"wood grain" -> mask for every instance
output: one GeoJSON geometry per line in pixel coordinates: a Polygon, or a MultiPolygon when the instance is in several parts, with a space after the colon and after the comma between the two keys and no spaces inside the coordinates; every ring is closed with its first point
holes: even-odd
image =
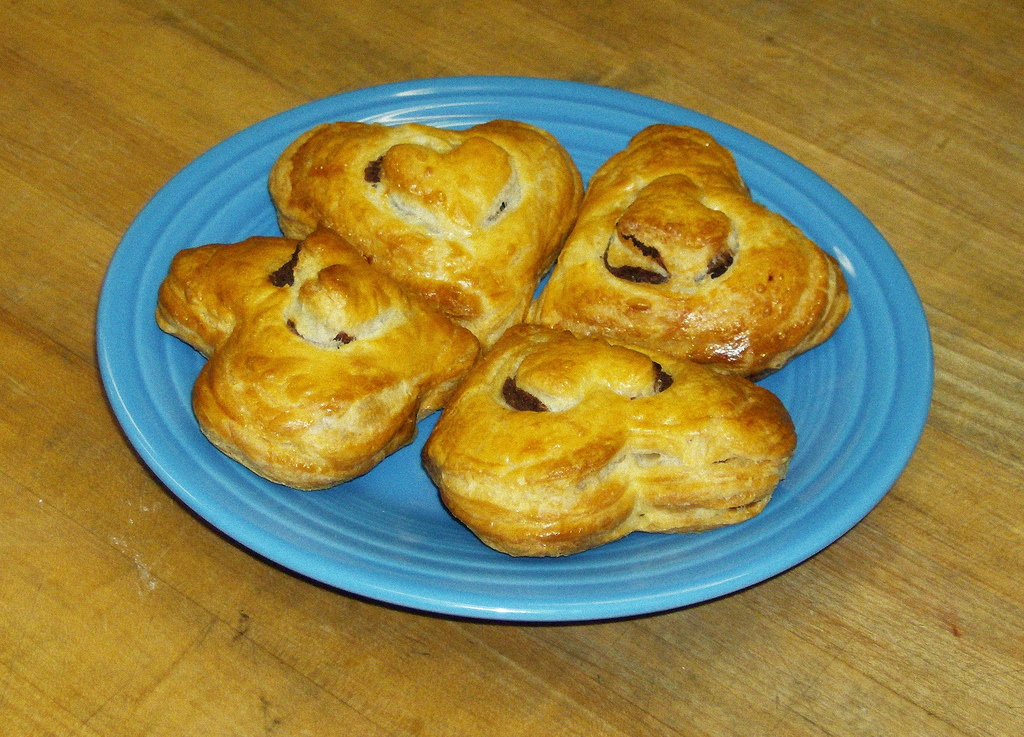
{"type": "Polygon", "coordinates": [[[522,0],[370,3],[100,0],[88,3],[29,0],[0,4],[0,632],[0,719],[10,735],[895,735],[1008,735],[1024,733],[1024,255],[1024,7],[1012,0],[869,0],[853,4],[800,0],[617,3],[522,0]],[[862,523],[809,561],[760,585],[698,606],[619,622],[520,626],[435,617],[359,599],[300,578],[247,552],[194,516],[149,473],[118,428],[101,388],[95,357],[95,313],[106,266],[128,224],[165,181],[207,148],[267,116],[333,93],[407,79],[472,74],[511,74],[581,81],[635,91],[700,111],[748,131],[797,158],[833,183],[878,226],[903,261],[924,301],[936,355],[932,411],[915,455],[890,492],[862,523]]]}

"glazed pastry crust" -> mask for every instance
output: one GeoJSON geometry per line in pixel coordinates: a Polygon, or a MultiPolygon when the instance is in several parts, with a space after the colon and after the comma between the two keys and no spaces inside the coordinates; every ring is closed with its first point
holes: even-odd
{"type": "Polygon", "coordinates": [[[486,347],[510,325],[521,322],[541,276],[550,268],[576,217],[584,190],[579,172],[566,151],[551,134],[522,122],[495,120],[460,132],[417,124],[386,125],[344,122],[322,125],[302,134],[283,152],[270,173],[269,186],[283,234],[300,239],[322,224],[343,236],[391,277],[437,304],[453,320],[471,330],[486,347]]]}
{"type": "Polygon", "coordinates": [[[417,420],[440,408],[478,356],[479,344],[470,332],[453,324],[437,310],[370,267],[356,250],[330,231],[317,230],[302,242],[283,238],[253,237],[236,244],[212,244],[182,251],[175,256],[160,289],[156,317],[160,328],[188,343],[208,357],[193,387],[192,404],[202,432],[223,452],[269,480],[299,489],[326,488],[360,475],[415,437],[417,420]]]}
{"type": "Polygon", "coordinates": [[[724,375],[701,365],[540,326],[522,325],[511,328],[471,371],[441,415],[423,450],[424,465],[447,508],[486,544],[502,552],[520,556],[561,556],[592,548],[638,530],[654,532],[700,531],[747,520],[762,510],[785,473],[796,444],[795,427],[781,402],[769,391],[741,377],[724,375]]]}
{"type": "Polygon", "coordinates": [[[541,295],[531,307],[527,321],[573,331],[582,335],[599,335],[712,365],[720,371],[754,377],[768,374],[830,337],[849,311],[850,301],[840,265],[791,223],[752,200],[730,153],[706,133],[694,128],[658,124],[640,131],[625,149],[604,163],[592,178],[576,224],[541,295]]]}

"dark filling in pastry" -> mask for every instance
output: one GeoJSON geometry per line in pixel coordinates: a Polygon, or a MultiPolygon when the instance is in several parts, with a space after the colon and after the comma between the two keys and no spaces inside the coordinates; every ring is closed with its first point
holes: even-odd
{"type": "Polygon", "coordinates": [[[508,203],[505,201],[501,201],[497,209],[488,216],[485,221],[487,224],[491,224],[495,222],[508,207],[508,203]]]}
{"type": "Polygon", "coordinates": [[[536,397],[520,388],[513,377],[508,377],[505,381],[502,388],[502,396],[507,405],[511,408],[518,411],[524,411],[539,412],[548,411],[548,408],[536,397]]]}
{"type": "Polygon", "coordinates": [[[634,248],[635,248],[644,256],[653,260],[667,272],[667,268],[658,249],[654,247],[646,245],[634,236],[630,235],[625,237],[634,248]]]}
{"type": "Polygon", "coordinates": [[[364,168],[364,180],[371,184],[375,184],[381,182],[381,175],[383,159],[383,156],[371,162],[364,168]]]}
{"type": "Polygon", "coordinates": [[[661,284],[669,280],[670,276],[658,249],[646,245],[631,235],[624,238],[644,256],[650,259],[660,266],[666,273],[655,271],[632,265],[612,266],[607,259],[611,244],[606,249],[602,258],[605,267],[613,276],[636,283],[661,284]]]}
{"type": "Polygon", "coordinates": [[[673,380],[672,376],[665,372],[661,365],[652,361],[655,370],[654,389],[655,393],[660,393],[666,390],[673,384],[673,380]]]}
{"type": "MultiPolygon", "coordinates": [[[[346,345],[352,342],[357,338],[343,331],[340,331],[333,339],[334,342],[340,345],[346,345]]],[[[289,318],[285,323],[292,333],[301,338],[306,339],[298,330],[295,321],[289,318]]]]}
{"type": "MultiPolygon", "coordinates": [[[[657,248],[646,245],[634,236],[623,236],[623,240],[627,242],[645,257],[657,264],[665,273],[633,265],[612,266],[608,259],[611,242],[604,252],[602,259],[607,270],[616,277],[636,283],[655,284],[662,284],[671,278],[662,256],[657,248]]],[[[718,279],[733,265],[734,257],[730,251],[723,251],[711,257],[706,267],[706,275],[712,279],[718,279]]],[[[698,282],[705,278],[702,274],[697,276],[698,282]]]]}
{"type": "Polygon", "coordinates": [[[707,274],[711,279],[715,279],[723,275],[733,263],[733,254],[727,251],[716,254],[709,262],[707,266],[707,274]]]}
{"type": "Polygon", "coordinates": [[[273,286],[280,287],[292,286],[294,283],[294,270],[297,263],[301,244],[296,247],[289,260],[277,270],[270,274],[269,279],[273,286]]]}

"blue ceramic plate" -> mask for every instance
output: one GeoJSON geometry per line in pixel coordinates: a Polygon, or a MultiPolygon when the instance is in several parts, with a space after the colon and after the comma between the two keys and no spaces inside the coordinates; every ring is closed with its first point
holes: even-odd
{"type": "Polygon", "coordinates": [[[162,481],[200,516],[245,547],[293,571],[342,590],[384,602],[430,612],[497,620],[580,621],[653,613],[696,603],[750,586],[802,562],[844,534],[868,513],[896,480],[920,438],[933,387],[931,343],[920,300],[901,263],[873,225],[833,187],[790,157],[737,129],[680,107],[618,90],[558,81],[514,78],[455,78],[394,84],[342,94],[298,107],[248,128],[207,152],[174,177],[145,207],[125,235],[108,268],[98,312],[97,341],[102,377],[112,406],[131,443],[162,481]],[[516,559],[490,550],[446,512],[420,464],[418,453],[437,416],[422,421],[418,440],[360,479],[322,492],[299,492],[268,483],[218,452],[201,434],[190,407],[190,390],[203,361],[197,352],[159,330],[153,318],[157,291],[173,255],[182,248],[279,233],[265,183],[272,164],[284,147],[306,129],[325,121],[422,122],[442,127],[465,127],[495,118],[521,119],[551,131],[571,153],[585,178],[643,127],[660,121],[703,127],[732,151],[757,200],[786,216],[842,262],[852,296],[853,311],[832,339],[762,382],[782,399],[796,423],[799,443],[787,477],[762,515],[734,527],[692,535],[634,534],[604,547],[561,559],[516,559]]]}

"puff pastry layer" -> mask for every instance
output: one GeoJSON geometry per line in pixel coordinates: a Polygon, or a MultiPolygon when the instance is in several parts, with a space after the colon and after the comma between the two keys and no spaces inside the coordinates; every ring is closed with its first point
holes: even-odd
{"type": "Polygon", "coordinates": [[[570,554],[606,543],[636,530],[656,532],[698,531],[747,520],[762,510],[785,473],[797,441],[792,421],[777,396],[744,378],[721,374],[701,365],[540,326],[522,325],[510,328],[461,383],[423,447],[423,461],[447,508],[489,546],[514,556],[554,556],[570,554]]]}
{"type": "Polygon", "coordinates": [[[317,230],[303,241],[257,236],[236,244],[211,244],[177,253],[160,288],[156,318],[161,329],[184,340],[208,357],[193,388],[192,403],[201,430],[220,450],[269,480],[300,489],[325,488],[358,476],[415,437],[417,420],[440,408],[477,357],[479,346],[474,336],[370,266],[356,250],[328,230],[317,230]]]}
{"type": "Polygon", "coordinates": [[[285,150],[271,171],[269,186],[283,234],[300,239],[322,224],[342,235],[391,277],[436,303],[453,320],[471,330],[486,347],[510,325],[521,322],[541,276],[549,269],[575,220],[584,189],[578,170],[566,151],[551,134],[525,123],[497,120],[460,131],[440,129],[418,124],[390,125],[345,122],[322,125],[304,133],[285,150]]]}
{"type": "Polygon", "coordinates": [[[795,356],[827,340],[845,317],[851,304],[840,265],[785,218],[752,201],[731,154],[706,133],[693,128],[658,124],[637,133],[626,149],[611,157],[592,177],[578,220],[543,292],[531,307],[527,321],[567,329],[581,335],[600,335],[713,365],[720,371],[756,377],[778,369],[795,356]]]}

